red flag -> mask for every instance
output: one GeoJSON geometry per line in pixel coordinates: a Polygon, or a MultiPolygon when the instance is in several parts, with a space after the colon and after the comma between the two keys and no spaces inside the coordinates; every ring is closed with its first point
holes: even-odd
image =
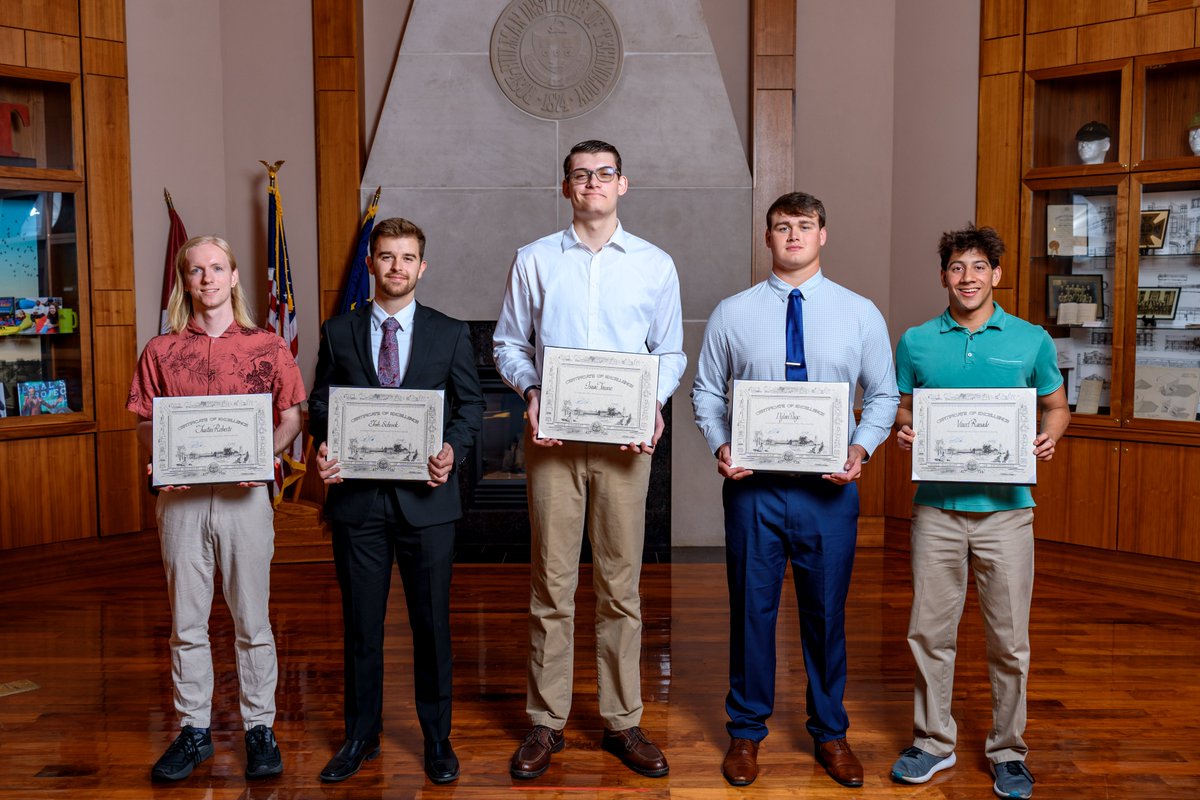
{"type": "Polygon", "coordinates": [[[168,209],[170,225],[166,249],[164,274],[161,304],[160,327],[160,334],[166,334],[170,330],[167,317],[168,303],[175,284],[176,273],[175,266],[176,257],[181,246],[189,239],[182,221],[174,208],[172,199],[168,191],[164,187],[164,196],[168,209]]]}

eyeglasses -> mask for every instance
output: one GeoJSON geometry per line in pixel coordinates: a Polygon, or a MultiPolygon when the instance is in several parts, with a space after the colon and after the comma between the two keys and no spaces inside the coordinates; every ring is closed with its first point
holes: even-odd
{"type": "Polygon", "coordinates": [[[581,185],[588,183],[593,175],[600,183],[609,183],[616,179],[620,174],[616,168],[607,166],[596,170],[592,170],[584,168],[578,168],[571,171],[567,176],[567,180],[572,184],[581,185]]]}

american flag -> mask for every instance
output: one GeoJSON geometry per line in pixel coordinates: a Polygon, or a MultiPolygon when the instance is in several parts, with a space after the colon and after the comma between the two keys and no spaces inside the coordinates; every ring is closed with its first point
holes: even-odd
{"type": "MultiPolygon", "coordinates": [[[[285,236],[281,198],[277,183],[277,172],[284,162],[280,160],[271,165],[264,161],[269,174],[267,249],[269,296],[266,328],[282,337],[288,344],[293,357],[298,356],[298,342],[295,301],[285,236]]],[[[282,463],[276,467],[274,501],[276,505],[282,500],[284,491],[304,475],[305,435],[298,435],[289,449],[282,454],[282,463]]],[[[279,413],[276,409],[274,423],[279,425],[279,413]]]]}

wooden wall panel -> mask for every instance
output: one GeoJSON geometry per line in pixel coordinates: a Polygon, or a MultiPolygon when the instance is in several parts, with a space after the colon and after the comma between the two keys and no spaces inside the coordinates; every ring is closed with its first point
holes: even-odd
{"type": "Polygon", "coordinates": [[[981,44],[980,75],[992,75],[1020,71],[1023,65],[1022,54],[1022,36],[1011,36],[998,39],[984,40],[981,44]]]}
{"type": "Polygon", "coordinates": [[[1080,63],[1190,48],[1195,40],[1195,11],[1188,10],[1169,14],[1160,14],[1080,28],[1078,50],[1080,63]]]}
{"type": "Polygon", "coordinates": [[[796,4],[790,1],[784,2],[780,0],[753,0],[752,16],[754,47],[754,55],[772,55],[795,56],[796,4]]]}
{"type": "Polygon", "coordinates": [[[143,530],[141,495],[146,485],[145,470],[146,461],[141,457],[135,429],[101,432],[96,435],[97,447],[96,474],[98,490],[98,533],[103,536],[143,530]]]}
{"type": "Polygon", "coordinates": [[[1008,263],[1018,263],[1020,184],[1020,158],[1022,95],[1022,80],[1019,73],[981,77],[979,99],[979,130],[976,214],[976,224],[994,226],[1009,247],[1008,263]]]}
{"type": "Polygon", "coordinates": [[[1136,5],[1136,15],[1143,15],[1167,12],[1200,6],[1200,0],[1137,0],[1136,5]]]}
{"type": "Polygon", "coordinates": [[[316,58],[315,81],[315,88],[319,91],[357,91],[357,59],[337,57],[316,58]]]}
{"type": "Polygon", "coordinates": [[[312,7],[314,38],[314,57],[338,57],[357,58],[359,50],[359,26],[361,18],[360,3],[355,0],[312,0],[312,7]]]}
{"type": "Polygon", "coordinates": [[[1196,533],[1196,520],[1200,518],[1200,482],[1196,478],[1200,473],[1200,448],[1127,442],[1122,444],[1120,472],[1118,548],[1123,551],[1200,562],[1200,537],[1196,533]]]}
{"type": "Polygon", "coordinates": [[[319,280],[322,287],[342,287],[344,275],[361,218],[359,192],[362,170],[358,91],[318,91],[317,96],[317,151],[321,154],[317,167],[319,280]]]}
{"type": "Polygon", "coordinates": [[[1069,28],[1033,35],[1026,37],[1026,70],[1034,70],[1076,64],[1078,60],[1078,28],[1069,28]]]}
{"type": "Polygon", "coordinates": [[[755,84],[757,89],[774,89],[793,90],[795,86],[795,56],[768,56],[756,56],[754,60],[755,84]]]}
{"type": "Polygon", "coordinates": [[[100,290],[92,292],[92,307],[93,321],[96,326],[129,325],[136,325],[135,293],[131,290],[100,290]]]}
{"type": "Polygon", "coordinates": [[[1091,24],[1133,17],[1135,9],[1135,0],[1087,0],[1083,2],[1076,0],[1027,0],[1026,33],[1033,33],[1054,29],[1091,24]]]}
{"type": "Polygon", "coordinates": [[[77,37],[31,31],[27,31],[25,35],[26,65],[34,68],[77,73],[81,70],[81,58],[79,41],[77,37]]]}
{"type": "Polygon", "coordinates": [[[882,517],[885,513],[886,507],[887,447],[881,445],[872,456],[868,463],[864,465],[862,475],[858,483],[860,498],[860,516],[882,517]]]}
{"type": "Polygon", "coordinates": [[[90,435],[79,435],[0,441],[0,464],[11,470],[18,467],[21,479],[0,479],[0,550],[59,541],[82,539],[96,534],[96,487],[94,479],[94,438],[90,435]]]}
{"type": "Polygon", "coordinates": [[[128,100],[127,81],[118,78],[87,75],[84,80],[84,108],[87,143],[87,168],[90,253],[93,289],[130,289],[134,286],[128,100]]]}
{"type": "Polygon", "coordinates": [[[83,55],[84,71],[89,74],[100,75],[122,78],[127,77],[126,56],[126,48],[124,43],[100,39],[86,38],[83,44],[83,55]]]}
{"type": "Polygon", "coordinates": [[[1032,492],[1038,505],[1034,525],[1035,535],[1041,539],[1115,550],[1117,543],[1117,506],[1120,457],[1118,443],[1106,440],[1066,437],[1057,444],[1055,457],[1050,461],[1038,463],[1038,481],[1032,492]]]}
{"type": "Polygon", "coordinates": [[[5,0],[0,3],[0,7],[6,7],[6,16],[0,19],[0,24],[10,25],[36,31],[73,36],[79,36],[79,16],[77,0],[5,0]]]}
{"type": "Polygon", "coordinates": [[[125,42],[125,0],[79,0],[79,10],[82,26],[82,34],[87,37],[121,42],[125,42]]]}
{"type": "Polygon", "coordinates": [[[754,109],[753,173],[754,179],[751,228],[754,252],[752,282],[757,282],[766,278],[773,262],[764,240],[766,211],[778,196],[793,189],[795,172],[794,151],[794,92],[789,90],[757,90],[754,95],[754,109]]]}
{"type": "Polygon", "coordinates": [[[1022,0],[983,0],[981,12],[981,37],[986,40],[1022,34],[1024,5],[1022,0]]]}
{"type": "Polygon", "coordinates": [[[135,325],[95,327],[93,341],[96,423],[99,430],[121,430],[135,427],[138,418],[125,408],[138,354],[137,347],[137,333],[135,325]]]}
{"type": "Polygon", "coordinates": [[[0,27],[0,64],[20,66],[26,66],[25,35],[23,30],[10,27],[0,27]]]}
{"type": "Polygon", "coordinates": [[[884,444],[885,460],[886,486],[884,512],[887,517],[907,520],[911,518],[912,500],[916,490],[916,485],[911,478],[912,461],[910,451],[901,450],[893,433],[884,444]]]}

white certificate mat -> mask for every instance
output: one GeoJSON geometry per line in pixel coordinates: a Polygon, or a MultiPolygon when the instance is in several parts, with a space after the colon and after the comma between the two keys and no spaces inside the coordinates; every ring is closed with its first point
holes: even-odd
{"type": "Polygon", "coordinates": [[[842,472],[847,459],[849,384],[795,381],[752,381],[734,380],[731,455],[734,465],[752,470],[826,474],[842,472]]]}
{"type": "Polygon", "coordinates": [[[274,477],[272,394],[251,394],[185,397],[156,397],[153,401],[153,460],[152,485],[159,486],[272,481],[274,477]]]}
{"type": "Polygon", "coordinates": [[[1032,388],[992,389],[917,389],[913,393],[915,438],[912,463],[912,480],[924,481],[1018,484],[1036,484],[1036,459],[1033,454],[1036,423],[1037,392],[1032,388]]]}
{"type": "Polygon", "coordinates": [[[327,446],[330,458],[339,460],[339,476],[348,479],[429,480],[428,459],[442,448],[443,396],[442,391],[428,390],[379,388],[330,387],[327,446]]]}
{"type": "Polygon", "coordinates": [[[538,427],[541,438],[610,444],[648,443],[652,441],[656,420],[659,359],[656,355],[565,348],[546,346],[544,351],[538,427]]]}

